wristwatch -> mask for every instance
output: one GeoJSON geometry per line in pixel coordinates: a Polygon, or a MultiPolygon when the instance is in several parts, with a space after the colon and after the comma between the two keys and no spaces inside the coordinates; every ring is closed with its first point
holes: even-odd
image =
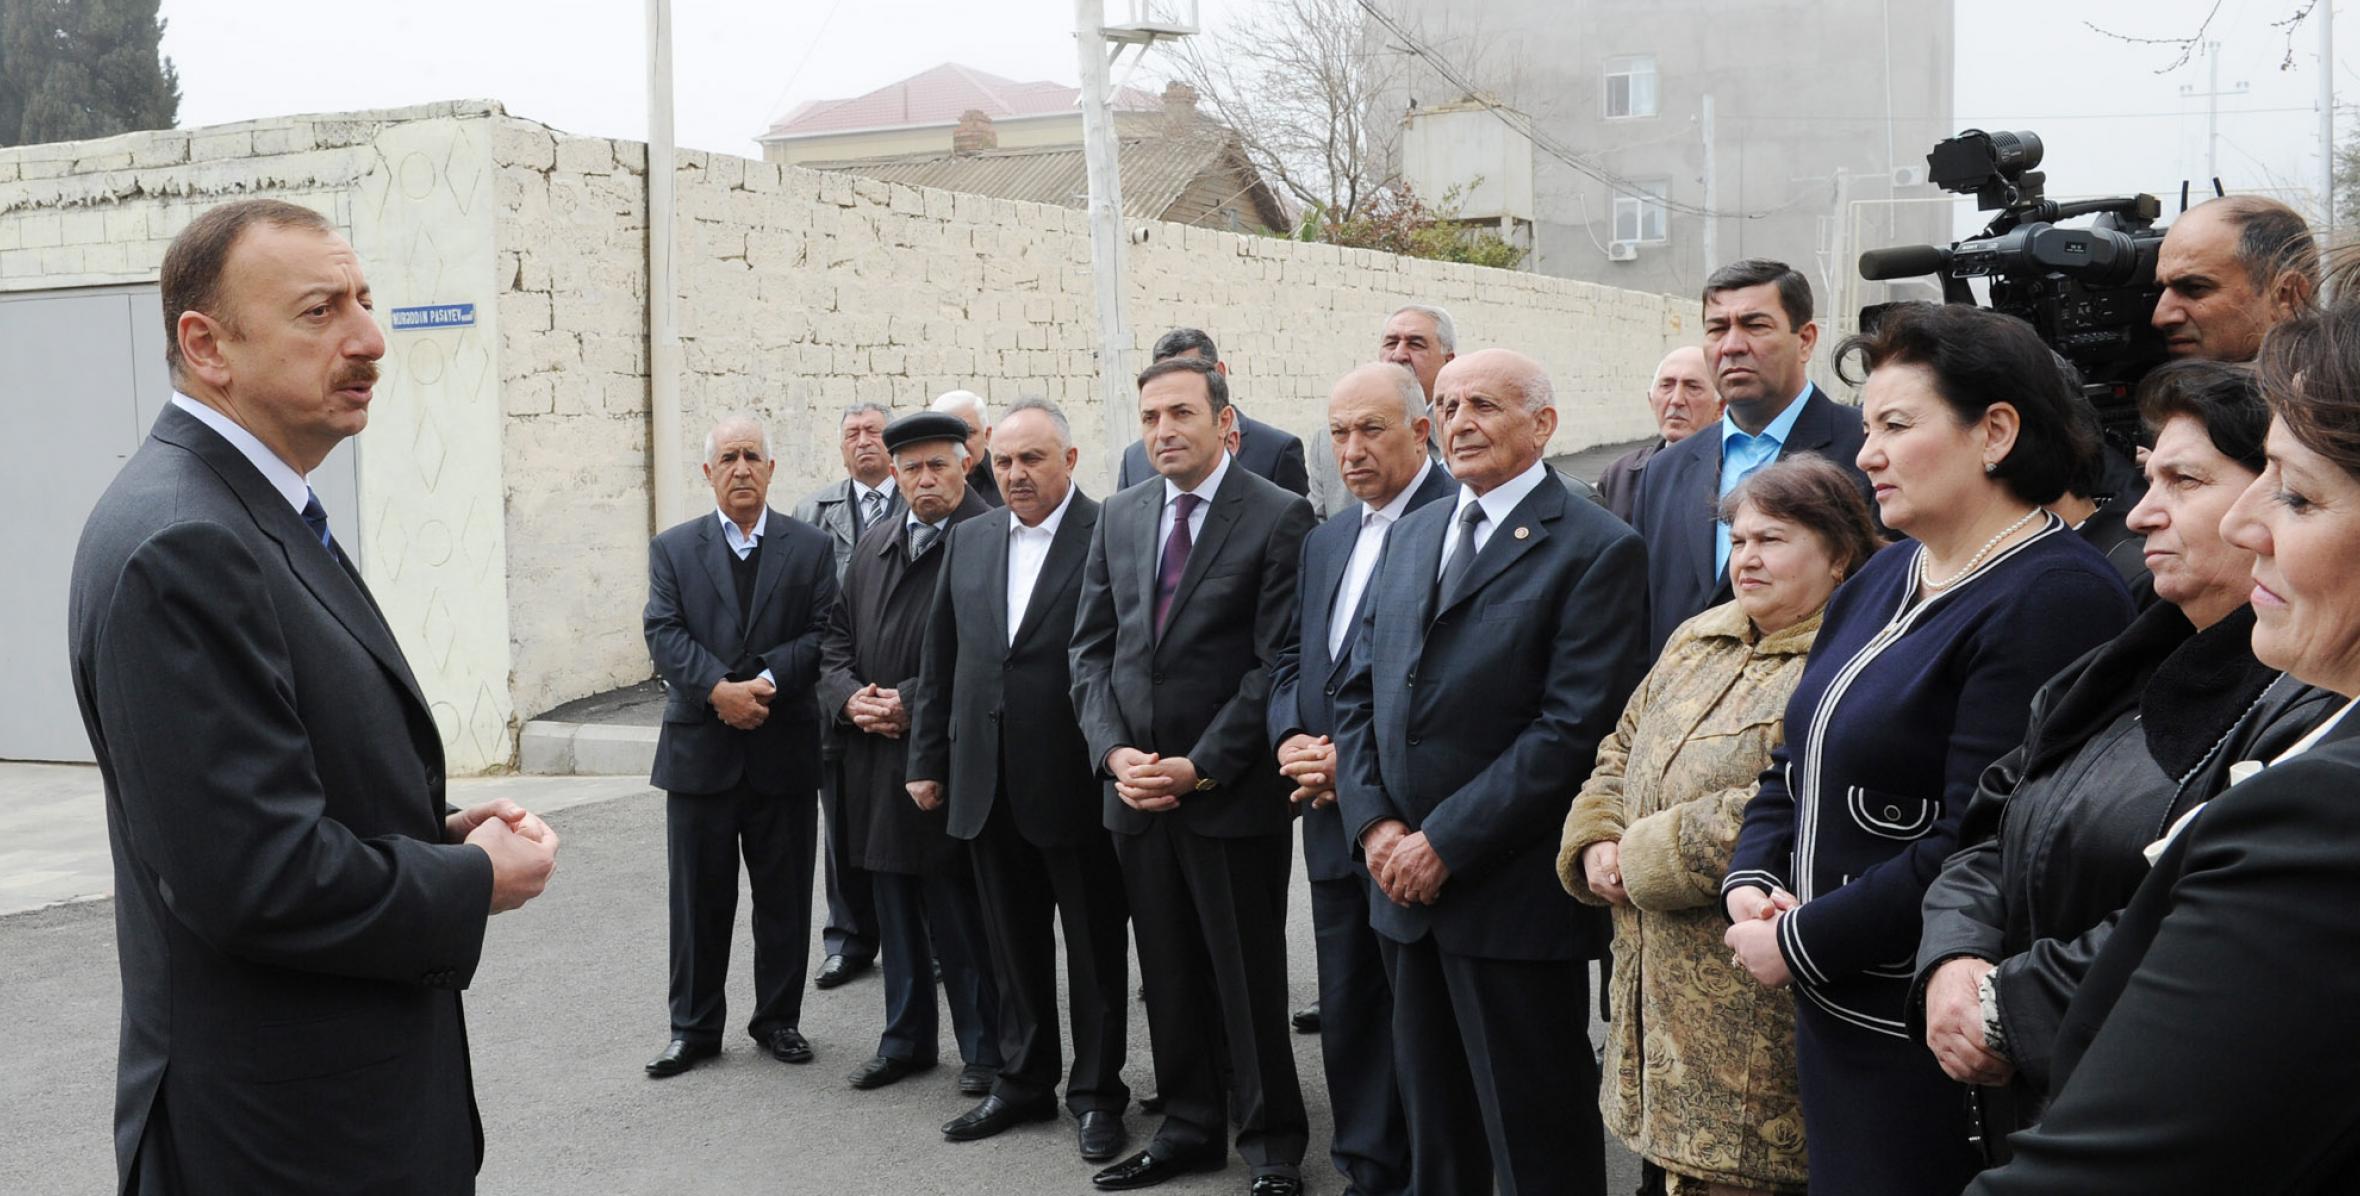
{"type": "Polygon", "coordinates": [[[1217,786],[1218,782],[1212,778],[1200,776],[1193,788],[1195,792],[1201,793],[1211,790],[1217,786]]]}

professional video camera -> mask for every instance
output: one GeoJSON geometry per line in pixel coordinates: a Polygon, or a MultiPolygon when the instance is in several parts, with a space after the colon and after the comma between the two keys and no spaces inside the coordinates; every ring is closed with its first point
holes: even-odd
{"type": "MultiPolygon", "coordinates": [[[[1948,247],[1904,246],[1863,252],[1859,272],[1869,281],[1939,274],[1946,302],[1975,304],[1967,279],[1987,277],[1991,308],[2029,321],[2044,342],[2079,370],[2083,391],[2118,448],[2136,435],[2138,420],[2132,393],[2143,374],[2166,358],[2165,343],[2150,321],[2161,292],[2153,279],[2162,232],[2151,227],[2161,212],[2157,198],[2144,194],[2059,204],[2043,198],[2042,143],[2034,133],[1970,130],[1935,145],[1927,157],[1929,181],[1949,192],[1976,195],[1979,210],[1998,212],[1982,233],[1948,247]],[[2095,215],[2090,227],[2062,228],[2058,221],[2095,215]]],[[[1885,304],[1863,309],[1861,326],[1872,329],[1885,304]]]]}

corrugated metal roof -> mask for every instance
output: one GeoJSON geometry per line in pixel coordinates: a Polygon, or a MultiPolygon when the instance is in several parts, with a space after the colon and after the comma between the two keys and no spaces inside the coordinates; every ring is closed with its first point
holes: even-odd
{"type": "MultiPolygon", "coordinates": [[[[857,97],[804,102],[773,124],[760,140],[779,140],[859,129],[918,127],[955,123],[966,110],[975,109],[995,118],[1059,114],[1075,110],[1079,89],[1047,81],[1017,82],[956,63],[946,63],[857,97]]],[[[1124,86],[1113,99],[1112,106],[1119,110],[1155,111],[1162,105],[1156,94],[1124,86]]]]}
{"type": "MultiPolygon", "coordinates": [[[[896,158],[806,163],[809,168],[852,173],[896,183],[1077,208],[1087,206],[1087,171],[1080,145],[985,150],[967,154],[909,156],[896,158]]],[[[1211,173],[1237,177],[1239,188],[1262,189],[1240,156],[1228,154],[1229,139],[1217,133],[1182,136],[1126,137],[1118,145],[1124,213],[1133,218],[1161,220],[1193,182],[1211,173]]],[[[1283,227],[1284,218],[1266,193],[1240,197],[1267,227],[1283,227]]]]}

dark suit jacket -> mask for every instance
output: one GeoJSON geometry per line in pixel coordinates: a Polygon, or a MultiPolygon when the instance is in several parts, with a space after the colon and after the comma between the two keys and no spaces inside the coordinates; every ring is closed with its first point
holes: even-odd
{"type": "MultiPolygon", "coordinates": [[[[1179,809],[1168,813],[1199,834],[1230,837],[1285,833],[1290,828],[1292,787],[1278,771],[1265,727],[1271,672],[1291,626],[1300,543],[1313,524],[1309,504],[1233,462],[1210,505],[1175,594],[1163,636],[1155,636],[1153,621],[1165,484],[1158,478],[1115,495],[1104,504],[1087,559],[1071,648],[1073,703],[1090,750],[1089,761],[1102,775],[1107,754],[1121,746],[1189,759],[1214,788],[1183,796],[1179,809]]],[[[1117,833],[1143,834],[1154,817],[1122,803],[1108,777],[1103,794],[1105,825],[1117,833]]]]}
{"type": "MultiPolygon", "coordinates": [[[[1719,426],[1709,426],[1650,457],[1638,479],[1637,498],[1630,520],[1647,546],[1649,654],[1656,654],[1681,622],[1731,597],[1728,579],[1715,571],[1715,535],[1722,453],[1719,426]]],[[[1836,403],[1814,384],[1803,400],[1804,406],[1781,448],[1779,460],[1804,451],[1819,454],[1850,472],[1875,513],[1870,487],[1854,462],[1865,437],[1858,409],[1836,403]]]]}
{"type": "MultiPolygon", "coordinates": [[[[1356,501],[1305,536],[1300,564],[1295,621],[1273,672],[1268,721],[1273,749],[1294,734],[1334,735],[1333,702],[1360,626],[1356,616],[1347,628],[1340,656],[1330,659],[1331,610],[1349,565],[1365,508],[1356,501]]],[[[1308,878],[1315,881],[1343,880],[1356,874],[1337,804],[1318,809],[1304,808],[1302,833],[1308,878]]],[[[1438,500],[1455,496],[1458,486],[1437,463],[1411,498],[1404,516],[1438,500]]]]}
{"type": "Polygon", "coordinates": [[[818,700],[841,737],[840,808],[858,866],[874,871],[920,876],[950,865],[963,854],[946,832],[946,811],[921,811],[906,792],[909,739],[863,732],[842,716],[845,702],[867,683],[901,692],[906,709],[918,689],[923,642],[951,531],[991,510],[971,489],[947,518],[945,532],[914,562],[907,556],[906,515],[867,530],[860,541],[823,641],[818,700]]]}
{"type": "Polygon", "coordinates": [[[1001,507],[1005,505],[998,488],[996,477],[988,460],[974,463],[967,475],[967,488],[979,496],[989,507],[1001,507]]]}
{"type": "MultiPolygon", "coordinates": [[[[1303,442],[1296,436],[1272,425],[1250,418],[1240,408],[1238,412],[1239,444],[1235,459],[1249,471],[1273,482],[1283,489],[1301,496],[1308,496],[1310,485],[1303,442]]],[[[1134,441],[1125,451],[1119,471],[1118,489],[1124,489],[1159,476],[1148,460],[1143,441],[1134,441]]]]}
{"type": "Polygon", "coordinates": [[[1006,607],[1010,515],[1000,512],[959,525],[949,536],[946,562],[933,599],[909,736],[909,778],[946,781],[949,834],[971,841],[981,834],[998,792],[1005,787],[1016,828],[1026,841],[1042,847],[1066,846],[1102,831],[1098,780],[1072,706],[1069,652],[1084,562],[1099,515],[1099,504],[1076,489],[1054,536],[1011,643],[1006,607]]]}
{"type": "Polygon", "coordinates": [[[818,709],[813,699],[824,620],[838,593],[828,541],[821,532],[771,510],[765,512],[750,620],[740,609],[732,572],[733,555],[717,512],[708,511],[658,535],[651,543],[649,592],[643,615],[644,636],[656,668],[669,687],[650,784],[670,792],[705,794],[727,792],[742,782],[765,794],[810,793],[819,788],[818,709]],[[777,688],[767,720],[753,732],[739,731],[722,722],[708,698],[720,680],[747,680],[768,669],[777,688]]]}
{"type": "Polygon", "coordinates": [[[1980,1177],[1968,1192],[1992,1196],[2015,1193],[2344,1193],[2360,1165],[2360,1107],[2350,1096],[2360,1081],[2360,924],[2350,916],[2351,896],[2360,890],[2360,719],[2347,718],[2320,745],[2214,798],[2165,850],[2124,911],[2069,1006],[2058,1044],[2056,1095],[2039,1124],[2012,1137],[2013,1161],[1980,1177]]]}
{"type": "Polygon", "coordinates": [[[1360,640],[1336,702],[1340,805],[1352,844],[1379,820],[1398,819],[1424,833],[1451,872],[1435,905],[1404,908],[1390,901],[1372,900],[1371,925],[1396,942],[1432,937],[1442,951],[1495,959],[1558,960],[1593,957],[1605,941],[1605,923],[1566,894],[1553,875],[1558,832],[1603,739],[1647,666],[1641,633],[1645,552],[1636,534],[1608,512],[1545,482],[1523,500],[1486,542],[1454,603],[1437,612],[1436,582],[1446,535],[1453,534],[1456,502],[1434,502],[1396,524],[1374,577],[1360,640]]]}
{"type": "MultiPolygon", "coordinates": [[[[825,532],[832,541],[836,579],[840,586],[854,545],[868,529],[859,525],[857,506],[851,499],[852,482],[848,477],[828,484],[805,496],[795,507],[794,517],[825,532]]],[[[898,524],[907,505],[889,478],[885,486],[887,497],[883,521],[898,524]]]]}
{"type": "Polygon", "coordinates": [[[1596,485],[1598,500],[1611,512],[1626,522],[1632,522],[1639,482],[1647,463],[1668,445],[1660,437],[1615,459],[1602,470],[1596,485]]]}
{"type": "Polygon", "coordinates": [[[477,966],[493,885],[486,854],[446,843],[441,737],[401,652],[362,582],[319,544],[295,510],[233,446],[190,414],[169,405],[89,517],[76,555],[69,609],[76,698],[103,777],[114,869],[122,1000],[114,1146],[126,1174],[154,1114],[168,1116],[178,1172],[198,1192],[341,1191],[364,1175],[375,1192],[444,1193],[470,1190],[482,1154],[459,996],[477,966]]]}

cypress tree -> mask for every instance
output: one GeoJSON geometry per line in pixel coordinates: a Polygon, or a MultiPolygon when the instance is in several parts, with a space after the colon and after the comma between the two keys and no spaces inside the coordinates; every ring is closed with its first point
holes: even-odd
{"type": "Polygon", "coordinates": [[[180,95],[176,71],[159,49],[165,23],[158,17],[158,0],[0,0],[0,144],[22,144],[101,137],[129,131],[173,127],[180,95]]]}

